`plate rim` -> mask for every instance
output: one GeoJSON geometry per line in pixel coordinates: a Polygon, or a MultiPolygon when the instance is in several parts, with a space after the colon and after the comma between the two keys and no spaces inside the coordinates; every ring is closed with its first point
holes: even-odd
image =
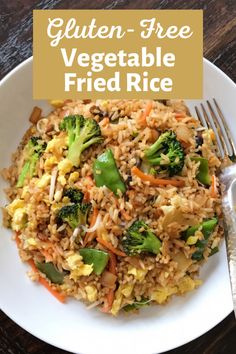
{"type": "MultiPolygon", "coordinates": [[[[37,333],[33,329],[32,331],[25,326],[23,321],[15,318],[14,314],[9,314],[9,311],[5,311],[0,303],[0,308],[6,316],[27,332],[46,343],[47,343],[53,346],[73,353],[66,345],[59,345],[53,341],[53,337],[52,339],[45,338],[45,335],[41,335],[37,333]]],[[[183,339],[183,341],[176,346],[171,345],[167,345],[165,351],[173,350],[182,346],[198,338],[211,330],[224,320],[233,310],[233,303],[231,310],[226,312],[220,320],[216,323],[214,323],[209,326],[207,331],[203,330],[202,332],[200,331],[195,335],[190,336],[188,340],[183,339]]],[[[22,69],[25,66],[33,62],[33,56],[31,56],[24,60],[15,67],[2,78],[0,82],[0,89],[6,83],[8,79],[12,77],[17,71],[22,69]]],[[[207,59],[203,57],[203,62],[210,66],[213,70],[217,71],[226,80],[232,85],[236,87],[235,82],[213,63],[207,59]]],[[[157,351],[161,354],[162,352],[157,351]]],[[[79,353],[82,354],[82,352],[79,353]]],[[[76,353],[78,352],[73,352],[76,353]]]]}

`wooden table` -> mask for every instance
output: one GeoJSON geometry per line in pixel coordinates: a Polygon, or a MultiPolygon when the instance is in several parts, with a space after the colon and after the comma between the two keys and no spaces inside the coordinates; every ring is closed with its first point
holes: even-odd
{"type": "MultiPolygon", "coordinates": [[[[186,1],[178,0],[164,0],[160,1],[150,0],[89,0],[43,0],[39,1],[31,0],[0,0],[0,79],[18,64],[27,58],[32,55],[32,9],[72,8],[74,9],[91,8],[122,9],[126,8],[149,9],[204,9],[204,56],[224,71],[224,72],[236,82],[236,0],[190,0],[186,1]]],[[[168,353],[185,354],[218,354],[222,353],[229,354],[236,354],[236,323],[233,312],[221,323],[209,332],[194,341],[168,353]]],[[[39,340],[26,332],[9,319],[4,313],[0,312],[0,353],[5,354],[50,354],[66,354],[67,352],[61,350],[53,347],[39,340]]]]}

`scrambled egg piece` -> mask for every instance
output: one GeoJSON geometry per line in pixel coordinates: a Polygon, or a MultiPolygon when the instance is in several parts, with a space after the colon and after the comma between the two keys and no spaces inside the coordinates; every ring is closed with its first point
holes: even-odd
{"type": "Polygon", "coordinates": [[[27,244],[31,246],[36,246],[37,244],[36,240],[34,238],[30,238],[26,240],[27,244]]]}
{"type": "Polygon", "coordinates": [[[33,248],[37,247],[37,241],[32,237],[27,239],[26,239],[24,243],[24,249],[35,249],[33,248]]]}
{"type": "Polygon", "coordinates": [[[104,107],[106,107],[108,103],[108,101],[106,100],[102,101],[101,101],[100,105],[104,107]]]}
{"type": "Polygon", "coordinates": [[[121,307],[122,302],[123,298],[123,296],[121,292],[122,290],[122,286],[121,284],[115,294],[115,298],[112,305],[111,311],[112,315],[116,316],[118,313],[121,307]]]}
{"type": "Polygon", "coordinates": [[[39,188],[43,188],[47,186],[50,182],[51,178],[51,175],[47,173],[45,173],[39,180],[37,183],[37,185],[39,188]]]}
{"type": "Polygon", "coordinates": [[[22,208],[26,205],[25,204],[23,200],[19,199],[15,199],[12,203],[9,204],[6,208],[9,214],[9,215],[13,217],[14,214],[17,209],[22,208]]]}
{"type": "Polygon", "coordinates": [[[87,276],[91,274],[93,270],[93,265],[83,263],[82,258],[79,254],[75,253],[66,258],[68,266],[71,270],[70,278],[74,280],[75,281],[81,276],[87,276]]]}
{"type": "Polygon", "coordinates": [[[168,298],[170,296],[177,293],[178,292],[178,288],[176,286],[174,287],[159,287],[154,290],[151,295],[151,299],[155,301],[159,304],[163,304],[168,298]]]}
{"type": "Polygon", "coordinates": [[[67,197],[63,197],[63,199],[61,201],[51,205],[51,210],[54,212],[56,212],[64,206],[69,204],[67,203],[70,203],[70,199],[67,197]]]}
{"type": "Polygon", "coordinates": [[[88,301],[93,302],[97,300],[97,288],[96,290],[95,286],[94,286],[89,285],[85,286],[85,289],[87,296],[88,301]]]}
{"type": "Polygon", "coordinates": [[[56,165],[58,162],[57,158],[54,156],[50,156],[52,157],[47,158],[44,163],[44,169],[47,170],[51,171],[52,167],[56,165]]]}
{"type": "Polygon", "coordinates": [[[116,316],[118,313],[121,307],[123,298],[125,295],[125,297],[129,297],[131,294],[133,290],[134,285],[132,284],[128,284],[124,285],[120,285],[116,292],[115,293],[115,298],[113,302],[113,304],[111,310],[112,315],[116,316]]]}
{"type": "Polygon", "coordinates": [[[72,173],[71,173],[69,177],[69,181],[68,179],[69,184],[73,184],[74,182],[78,181],[79,177],[79,173],[76,171],[72,173]]]}
{"type": "Polygon", "coordinates": [[[66,179],[63,175],[59,175],[57,179],[59,183],[63,186],[65,186],[67,182],[66,183],[66,179]]]}
{"type": "Polygon", "coordinates": [[[20,199],[16,199],[6,207],[6,209],[8,213],[12,218],[11,225],[12,229],[16,231],[20,231],[25,225],[27,221],[27,215],[24,201],[20,199]]]}
{"type": "Polygon", "coordinates": [[[51,140],[49,141],[47,145],[46,152],[51,152],[57,156],[62,154],[62,150],[67,148],[67,140],[68,140],[66,136],[62,136],[58,137],[55,137],[51,140]]]}
{"type": "Polygon", "coordinates": [[[142,282],[144,279],[148,271],[147,269],[138,269],[134,267],[129,267],[128,272],[128,274],[130,274],[134,275],[134,277],[137,281],[142,282]]]}
{"type": "Polygon", "coordinates": [[[180,294],[184,294],[185,293],[193,290],[197,287],[201,285],[202,281],[198,279],[197,280],[193,280],[190,276],[186,276],[179,280],[178,287],[180,294]]]}
{"type": "Polygon", "coordinates": [[[54,99],[56,100],[50,100],[49,102],[52,106],[56,108],[60,108],[63,107],[64,103],[64,101],[62,100],[58,100],[54,99]]]}
{"type": "Polygon", "coordinates": [[[194,280],[189,276],[184,276],[183,278],[179,280],[177,285],[173,287],[158,287],[152,292],[151,299],[155,301],[159,304],[161,304],[165,303],[168,298],[169,297],[174,294],[183,294],[193,290],[200,285],[201,285],[202,281],[198,279],[199,280],[194,280]]]}
{"type": "Polygon", "coordinates": [[[134,287],[134,284],[126,284],[125,286],[124,284],[121,290],[122,295],[123,295],[127,298],[131,295],[134,287]]]}
{"type": "Polygon", "coordinates": [[[61,190],[57,190],[54,195],[54,199],[57,203],[58,202],[61,200],[63,191],[61,190]]]}
{"type": "Polygon", "coordinates": [[[65,174],[70,172],[73,166],[72,162],[68,159],[63,159],[63,160],[59,162],[58,167],[59,172],[61,175],[65,175],[65,174]]]}
{"type": "Polygon", "coordinates": [[[212,129],[207,129],[203,132],[202,136],[205,141],[207,145],[212,145],[215,140],[215,135],[212,129]]]}
{"type": "Polygon", "coordinates": [[[196,244],[197,240],[198,242],[198,237],[196,236],[189,236],[186,243],[189,245],[193,245],[196,244]]]}
{"type": "Polygon", "coordinates": [[[27,216],[26,212],[24,208],[20,208],[16,210],[12,219],[12,229],[16,231],[18,231],[22,229],[25,225],[27,221],[27,216]]]}
{"type": "Polygon", "coordinates": [[[28,186],[24,186],[22,190],[21,198],[25,199],[24,198],[26,197],[27,193],[29,193],[29,187],[28,186]]]}

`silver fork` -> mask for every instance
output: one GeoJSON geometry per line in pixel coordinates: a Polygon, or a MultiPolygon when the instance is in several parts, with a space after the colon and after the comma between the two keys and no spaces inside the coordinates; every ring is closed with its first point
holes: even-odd
{"type": "MultiPolygon", "coordinates": [[[[224,227],[227,251],[229,272],[231,284],[233,302],[235,317],[236,315],[236,164],[234,163],[223,169],[219,175],[219,178],[221,183],[222,205],[224,216],[224,227]]],[[[195,105],[195,109],[198,119],[205,128],[213,130],[215,135],[218,149],[217,152],[221,159],[229,158],[232,162],[236,162],[236,146],[233,140],[232,135],[221,109],[215,99],[212,99],[213,103],[207,100],[207,108],[201,103],[199,108],[195,105]]]]}
{"type": "Polygon", "coordinates": [[[207,113],[207,109],[205,107],[201,102],[201,110],[195,105],[195,110],[198,118],[203,126],[208,129],[211,128],[214,132],[216,139],[218,147],[218,153],[221,158],[229,157],[231,161],[235,161],[236,153],[236,146],[234,143],[231,132],[229,128],[226,120],[215,98],[212,105],[209,100],[206,101],[210,114],[207,113]]]}

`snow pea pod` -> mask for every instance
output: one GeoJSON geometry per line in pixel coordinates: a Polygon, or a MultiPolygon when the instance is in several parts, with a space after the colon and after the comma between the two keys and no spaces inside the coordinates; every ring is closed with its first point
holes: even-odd
{"type": "Polygon", "coordinates": [[[63,283],[64,277],[65,274],[58,271],[57,269],[52,262],[37,262],[36,265],[37,269],[46,275],[47,278],[53,283],[61,285],[63,283]]]}
{"type": "Polygon", "coordinates": [[[198,157],[194,157],[190,159],[196,162],[200,162],[199,169],[197,174],[196,177],[200,183],[205,184],[203,185],[209,186],[211,183],[211,178],[209,174],[209,170],[208,161],[206,158],[198,157]]]}
{"type": "Polygon", "coordinates": [[[96,159],[93,165],[93,170],[95,181],[97,187],[105,186],[111,190],[116,196],[118,196],[120,191],[123,193],[121,194],[125,193],[126,189],[125,185],[120,174],[118,169],[111,149],[108,149],[96,159]]]}
{"type": "Polygon", "coordinates": [[[101,275],[104,270],[107,264],[109,259],[109,255],[107,252],[96,249],[88,248],[84,248],[79,250],[79,252],[82,257],[85,264],[93,264],[93,270],[96,275],[101,275]]]}

